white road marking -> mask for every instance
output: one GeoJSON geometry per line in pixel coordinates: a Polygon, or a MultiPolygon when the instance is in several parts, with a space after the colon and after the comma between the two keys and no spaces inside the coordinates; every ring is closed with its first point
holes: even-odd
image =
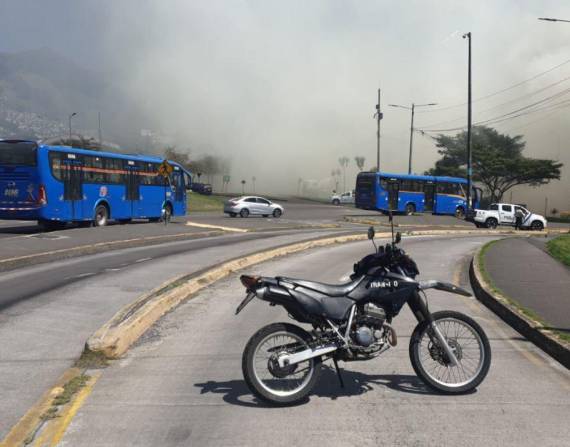
{"type": "Polygon", "coordinates": [[[142,258],[135,261],[135,263],[139,263],[151,260],[153,259],[152,257],[148,257],[146,258],[142,258]]]}
{"type": "Polygon", "coordinates": [[[74,278],[82,278],[90,276],[96,275],[96,272],[87,272],[89,273],[85,273],[74,276],[74,278]]]}

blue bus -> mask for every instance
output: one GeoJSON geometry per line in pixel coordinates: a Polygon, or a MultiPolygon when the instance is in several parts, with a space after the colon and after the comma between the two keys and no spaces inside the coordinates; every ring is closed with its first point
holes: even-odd
{"type": "MultiPolygon", "coordinates": [[[[466,199],[467,179],[453,177],[418,175],[395,174],[380,172],[362,172],[357,175],[355,203],[357,208],[385,211],[392,210],[410,215],[416,212],[426,212],[436,214],[448,214],[463,218],[467,210],[466,199]]],[[[481,188],[472,187],[472,202],[473,208],[478,208],[481,195],[481,188]]]]}
{"type": "Polygon", "coordinates": [[[102,152],[62,146],[41,145],[33,141],[13,140],[0,140],[0,219],[36,220],[45,228],[58,228],[69,222],[105,226],[111,219],[124,223],[137,219],[148,219],[156,222],[165,214],[169,216],[180,216],[186,214],[186,189],[191,185],[191,174],[178,164],[170,162],[174,169],[168,180],[157,173],[162,160],[157,157],[102,152]]]}

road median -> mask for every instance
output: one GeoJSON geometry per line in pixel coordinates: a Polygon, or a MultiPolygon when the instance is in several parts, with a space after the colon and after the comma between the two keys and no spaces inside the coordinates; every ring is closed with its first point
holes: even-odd
{"type": "Polygon", "coordinates": [[[567,368],[570,369],[570,344],[558,336],[555,331],[549,330],[542,321],[534,317],[532,313],[527,311],[512,299],[506,296],[494,286],[485,269],[484,258],[485,251],[489,244],[485,244],[473,257],[470,268],[470,280],[476,298],[517,331],[567,368]]]}
{"type": "Polygon", "coordinates": [[[91,255],[114,250],[154,245],[182,240],[196,239],[221,235],[225,231],[218,229],[212,229],[208,231],[190,233],[190,232],[134,238],[83,245],[55,250],[8,258],[4,259],[0,259],[0,272],[12,270],[17,268],[82,256],[87,255],[91,255]]]}

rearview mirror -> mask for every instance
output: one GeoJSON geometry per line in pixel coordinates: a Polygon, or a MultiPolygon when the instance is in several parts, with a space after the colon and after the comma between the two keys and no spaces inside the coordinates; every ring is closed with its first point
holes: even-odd
{"type": "Polygon", "coordinates": [[[368,230],[368,239],[371,240],[373,239],[375,235],[375,231],[373,226],[370,226],[368,230]]]}
{"type": "Polygon", "coordinates": [[[400,232],[397,232],[396,235],[395,240],[395,242],[397,245],[400,241],[401,242],[402,237],[400,232]]]}

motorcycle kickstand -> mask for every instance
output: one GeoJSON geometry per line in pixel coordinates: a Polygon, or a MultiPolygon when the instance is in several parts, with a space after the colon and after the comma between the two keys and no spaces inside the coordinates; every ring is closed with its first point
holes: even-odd
{"type": "Polygon", "coordinates": [[[340,387],[344,389],[345,387],[344,383],[340,369],[338,365],[338,361],[337,361],[336,357],[333,357],[333,361],[337,374],[340,383],[340,387]]]}

